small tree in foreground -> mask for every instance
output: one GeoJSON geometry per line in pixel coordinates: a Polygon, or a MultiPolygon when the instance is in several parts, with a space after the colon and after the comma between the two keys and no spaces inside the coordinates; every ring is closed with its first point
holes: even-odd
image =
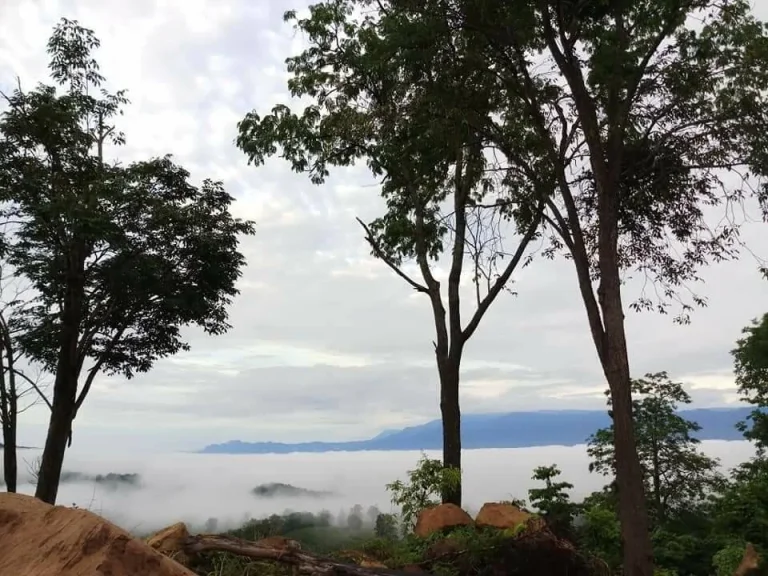
{"type": "Polygon", "coordinates": [[[408,481],[397,480],[385,486],[392,495],[392,503],[400,508],[401,512],[402,527],[405,532],[412,530],[419,513],[426,508],[437,505],[440,497],[447,490],[453,489],[460,481],[460,471],[453,468],[445,468],[440,460],[429,458],[423,453],[415,469],[407,471],[408,481]]]}
{"type": "Polygon", "coordinates": [[[532,479],[543,482],[543,487],[528,490],[530,504],[540,511],[555,534],[564,537],[572,538],[572,527],[574,516],[578,510],[578,506],[571,502],[568,491],[574,487],[571,483],[557,480],[561,473],[560,468],[556,464],[548,466],[541,466],[534,469],[532,479]]]}
{"type": "Polygon", "coordinates": [[[19,223],[6,238],[8,258],[18,275],[28,280],[38,295],[16,324],[24,329],[19,343],[25,353],[55,375],[51,415],[35,496],[55,504],[66,445],[71,438],[72,424],[98,373],[120,374],[127,378],[150,370],[156,360],[189,348],[179,332],[183,326],[195,325],[212,335],[227,331],[227,306],[238,291],[235,284],[246,261],[237,248],[240,234],[253,234],[253,224],[233,217],[228,210],[233,199],[219,182],[204,180],[200,188],[189,183],[189,173],[167,156],[123,165],[105,160],[105,147],[122,143],[124,138],[110,121],[127,101],[122,91],[112,95],[100,87],[103,81],[91,52],[100,45],[93,32],[66,18],[56,27],[48,43],[51,75],[59,87],[42,85],[27,93],[19,89],[8,97],[8,106],[0,118],[0,198],[6,215],[19,223]],[[79,387],[83,370],[87,376],[79,387]]]}
{"type": "Polygon", "coordinates": [[[395,540],[398,535],[397,517],[395,515],[386,513],[379,513],[375,519],[374,530],[376,537],[388,540],[395,540]]]}
{"type": "Polygon", "coordinates": [[[18,416],[42,400],[50,407],[48,399],[43,393],[39,375],[33,377],[29,375],[29,362],[26,370],[22,369],[24,359],[19,342],[21,334],[16,322],[28,303],[28,296],[6,267],[0,266],[0,423],[2,430],[3,476],[7,492],[16,492],[18,480],[17,432],[18,432],[18,416]]]}

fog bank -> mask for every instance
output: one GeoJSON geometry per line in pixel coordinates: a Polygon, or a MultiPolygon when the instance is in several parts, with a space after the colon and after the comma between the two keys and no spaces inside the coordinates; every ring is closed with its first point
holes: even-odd
{"type": "MultiPolygon", "coordinates": [[[[129,455],[85,453],[74,448],[66,454],[64,469],[80,479],[110,474],[138,474],[140,479],[136,486],[90,481],[67,482],[60,487],[58,503],[91,509],[133,532],[147,532],[177,521],[199,526],[211,518],[217,518],[220,529],[238,525],[246,520],[288,510],[318,512],[324,509],[335,515],[358,503],[365,507],[375,505],[383,512],[393,511],[384,485],[398,478],[405,479],[406,471],[413,468],[420,457],[420,452],[372,452],[298,453],[283,455],[221,455],[172,453],[168,454],[129,455]],[[333,493],[325,497],[258,497],[250,493],[255,486],[274,482],[283,483],[314,491],[333,493]]],[[[463,453],[465,508],[476,510],[486,501],[527,497],[527,490],[536,484],[530,479],[533,467],[557,463],[563,473],[563,478],[575,485],[573,496],[577,499],[605,485],[605,478],[588,472],[588,459],[585,446],[570,447],[553,446],[541,448],[467,450],[463,453]]],[[[710,455],[720,458],[724,468],[729,469],[752,456],[755,450],[748,442],[704,441],[701,447],[710,455]]],[[[25,462],[32,464],[40,453],[36,450],[19,451],[21,492],[33,493],[25,462]]],[[[440,453],[428,452],[429,456],[439,458],[440,453]]]]}

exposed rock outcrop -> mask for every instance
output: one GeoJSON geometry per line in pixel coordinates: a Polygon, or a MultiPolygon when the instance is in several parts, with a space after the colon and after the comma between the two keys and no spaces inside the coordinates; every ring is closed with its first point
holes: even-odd
{"type": "Polygon", "coordinates": [[[467,512],[453,504],[441,504],[436,506],[424,509],[419,515],[414,530],[414,534],[419,537],[425,538],[436,532],[460,526],[472,526],[474,522],[467,512]]]}
{"type": "Polygon", "coordinates": [[[484,526],[502,529],[513,529],[520,525],[528,522],[533,517],[530,513],[525,511],[510,503],[496,502],[488,502],[483,505],[476,517],[475,522],[480,527],[484,526]]]}
{"type": "Polygon", "coordinates": [[[190,558],[183,552],[183,544],[190,535],[186,525],[180,522],[162,529],[147,539],[147,543],[150,547],[184,565],[188,567],[190,558]]]}
{"type": "Polygon", "coordinates": [[[140,540],[102,518],[88,511],[49,505],[28,495],[1,493],[0,498],[0,574],[18,576],[134,576],[148,574],[155,576],[194,576],[193,572],[171,559],[164,556],[140,540]]]}

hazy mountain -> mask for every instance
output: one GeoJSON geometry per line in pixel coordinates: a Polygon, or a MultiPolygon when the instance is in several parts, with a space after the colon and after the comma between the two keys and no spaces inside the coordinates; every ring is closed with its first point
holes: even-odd
{"type": "MultiPolygon", "coordinates": [[[[546,411],[487,414],[467,414],[462,417],[462,445],[464,449],[530,447],[556,445],[571,446],[585,443],[588,437],[599,428],[609,425],[609,417],[605,411],[593,410],[568,411],[546,411]]],[[[387,430],[370,439],[344,442],[310,442],[302,443],[246,442],[234,440],[220,444],[214,444],[204,447],[201,453],[280,453],[378,450],[437,450],[442,448],[441,420],[434,420],[427,423],[398,430],[387,430]]],[[[703,440],[738,440],[744,437],[735,427],[736,423],[745,419],[752,408],[740,407],[736,408],[712,408],[683,410],[678,413],[685,418],[697,422],[703,429],[696,435],[703,440]]]]}

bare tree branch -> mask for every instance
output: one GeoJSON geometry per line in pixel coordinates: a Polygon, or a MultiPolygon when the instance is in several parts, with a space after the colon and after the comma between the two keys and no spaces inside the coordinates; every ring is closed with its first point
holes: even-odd
{"type": "Polygon", "coordinates": [[[375,239],[370,229],[360,218],[356,218],[357,221],[365,231],[365,239],[371,247],[374,252],[374,254],[384,262],[399,276],[412,286],[416,291],[428,294],[429,292],[428,288],[414,280],[404,272],[402,270],[394,261],[385,254],[375,239]]]}
{"type": "Polygon", "coordinates": [[[53,409],[51,403],[47,396],[44,393],[38,383],[33,380],[22,371],[18,369],[14,368],[14,372],[16,376],[20,377],[31,386],[31,388],[35,390],[39,396],[45,403],[49,409],[53,409]]]}
{"type": "Polygon", "coordinates": [[[537,215],[535,219],[528,228],[525,235],[519,243],[516,251],[502,273],[496,280],[489,291],[479,305],[470,321],[462,333],[463,338],[466,340],[470,338],[477,328],[484,315],[496,297],[504,287],[513,273],[517,268],[531,241],[535,236],[542,221],[543,215],[544,204],[540,203],[537,209],[537,215]]]}

